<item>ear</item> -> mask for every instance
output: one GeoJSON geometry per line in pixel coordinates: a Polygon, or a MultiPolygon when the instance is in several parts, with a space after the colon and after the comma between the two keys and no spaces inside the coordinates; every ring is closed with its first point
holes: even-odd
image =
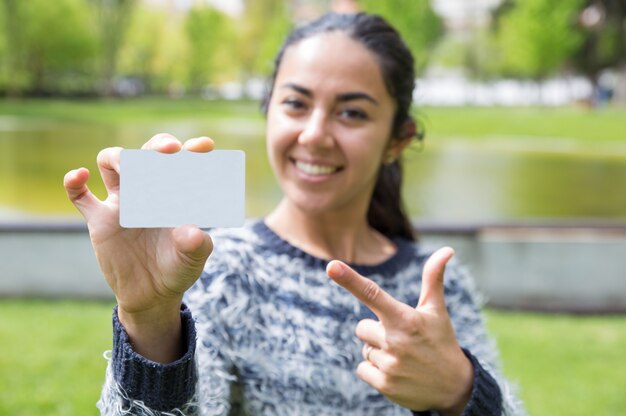
{"type": "Polygon", "coordinates": [[[398,136],[391,138],[387,147],[383,161],[384,164],[392,164],[400,155],[406,146],[407,147],[416,136],[417,128],[415,120],[409,118],[404,123],[398,136]]]}

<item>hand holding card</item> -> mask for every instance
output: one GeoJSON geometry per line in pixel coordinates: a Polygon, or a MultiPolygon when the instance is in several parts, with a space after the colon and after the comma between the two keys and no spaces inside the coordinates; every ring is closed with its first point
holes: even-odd
{"type": "MultiPolygon", "coordinates": [[[[174,136],[167,134],[157,134],[144,144],[141,150],[126,151],[118,147],[103,149],[97,156],[98,167],[107,192],[107,198],[101,201],[87,188],[90,172],[83,167],[66,173],[64,185],[70,200],[86,219],[95,254],[104,276],[115,294],[119,317],[138,352],[153,361],[168,362],[180,357],[180,306],[184,292],[198,279],[213,248],[212,240],[208,234],[190,223],[206,226],[220,225],[225,218],[219,212],[211,214],[210,218],[184,217],[165,218],[151,216],[153,212],[176,211],[177,215],[187,211],[184,204],[209,210],[214,206],[227,207],[230,202],[233,211],[240,207],[237,217],[243,218],[243,155],[240,151],[235,158],[238,162],[214,171],[202,171],[206,164],[218,169],[218,164],[210,162],[214,143],[209,137],[202,137],[188,140],[183,144],[174,136]],[[166,165],[177,164],[182,159],[184,163],[173,169],[166,166],[130,162],[131,186],[123,192],[136,190],[127,200],[121,201],[121,185],[126,180],[121,165],[121,154],[152,155],[166,160],[166,165]],[[211,180],[235,180],[238,199],[234,200],[220,191],[212,194],[220,201],[207,202],[206,194],[211,186],[198,181],[207,174],[211,180]],[[130,216],[128,226],[143,226],[147,228],[125,228],[120,225],[120,203],[128,205],[123,209],[145,214],[147,218],[130,216]],[[173,208],[165,204],[184,188],[185,197],[173,208]],[[143,196],[150,191],[161,199],[146,200],[143,196]],[[132,181],[133,174],[145,182],[145,187],[132,181]],[[134,205],[133,197],[139,197],[138,205],[134,205]],[[188,225],[176,226],[178,221],[188,225]],[[188,164],[188,156],[195,161],[188,164]]],[[[232,221],[223,221],[227,225],[236,225],[232,221]]]]}
{"type": "Polygon", "coordinates": [[[121,154],[120,181],[120,225],[127,228],[140,228],[173,227],[185,224],[193,224],[201,228],[220,227],[235,227],[243,225],[244,220],[245,164],[245,156],[242,151],[230,150],[216,150],[206,153],[197,153],[184,150],[171,154],[142,150],[123,150],[121,154]]]}

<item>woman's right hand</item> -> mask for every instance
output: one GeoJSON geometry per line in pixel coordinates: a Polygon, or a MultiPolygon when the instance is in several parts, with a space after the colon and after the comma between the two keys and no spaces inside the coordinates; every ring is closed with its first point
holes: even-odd
{"type": "MultiPolygon", "coordinates": [[[[120,147],[103,149],[98,155],[97,164],[108,194],[103,202],[93,195],[87,186],[89,170],[81,168],[68,172],[64,179],[64,186],[70,199],[87,221],[91,241],[100,267],[117,300],[119,316],[135,347],[137,343],[148,346],[152,343],[159,342],[172,331],[180,331],[180,306],[184,292],[197,280],[213,247],[210,237],[197,227],[190,225],[173,228],[129,229],[119,226],[120,147]]],[[[191,139],[183,144],[170,134],[158,134],[145,143],[141,148],[166,153],[174,153],[183,149],[196,152],[210,152],[213,148],[213,141],[206,137],[191,139]]],[[[170,361],[168,357],[156,361],[170,361]]]]}

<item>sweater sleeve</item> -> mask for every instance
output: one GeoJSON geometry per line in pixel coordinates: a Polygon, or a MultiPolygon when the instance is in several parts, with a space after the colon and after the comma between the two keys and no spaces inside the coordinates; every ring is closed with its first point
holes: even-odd
{"type": "Polygon", "coordinates": [[[198,413],[194,398],[197,375],[194,356],[195,352],[196,331],[191,313],[183,304],[181,316],[186,353],[175,362],[164,365],[149,360],[133,351],[128,335],[117,317],[117,307],[113,314],[113,349],[109,356],[105,383],[98,406],[102,415],[113,416],[130,414],[144,416],[158,416],[166,414],[193,416],[198,413]]]}
{"type": "Polygon", "coordinates": [[[499,385],[493,377],[485,370],[474,356],[468,351],[464,349],[463,351],[470,360],[472,364],[474,371],[473,387],[470,400],[463,412],[462,416],[498,416],[502,414],[502,397],[499,385]]]}

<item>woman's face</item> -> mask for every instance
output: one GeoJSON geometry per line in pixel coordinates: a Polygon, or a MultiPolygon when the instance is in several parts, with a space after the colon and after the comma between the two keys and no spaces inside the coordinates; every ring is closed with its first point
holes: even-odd
{"type": "Polygon", "coordinates": [[[366,212],[381,164],[391,142],[391,127],[396,105],[386,88],[375,56],[362,45],[340,32],[327,32],[307,38],[291,46],[286,50],[277,74],[268,108],[267,125],[267,148],[270,162],[288,202],[309,213],[320,214],[343,210],[356,214],[366,212]]]}

